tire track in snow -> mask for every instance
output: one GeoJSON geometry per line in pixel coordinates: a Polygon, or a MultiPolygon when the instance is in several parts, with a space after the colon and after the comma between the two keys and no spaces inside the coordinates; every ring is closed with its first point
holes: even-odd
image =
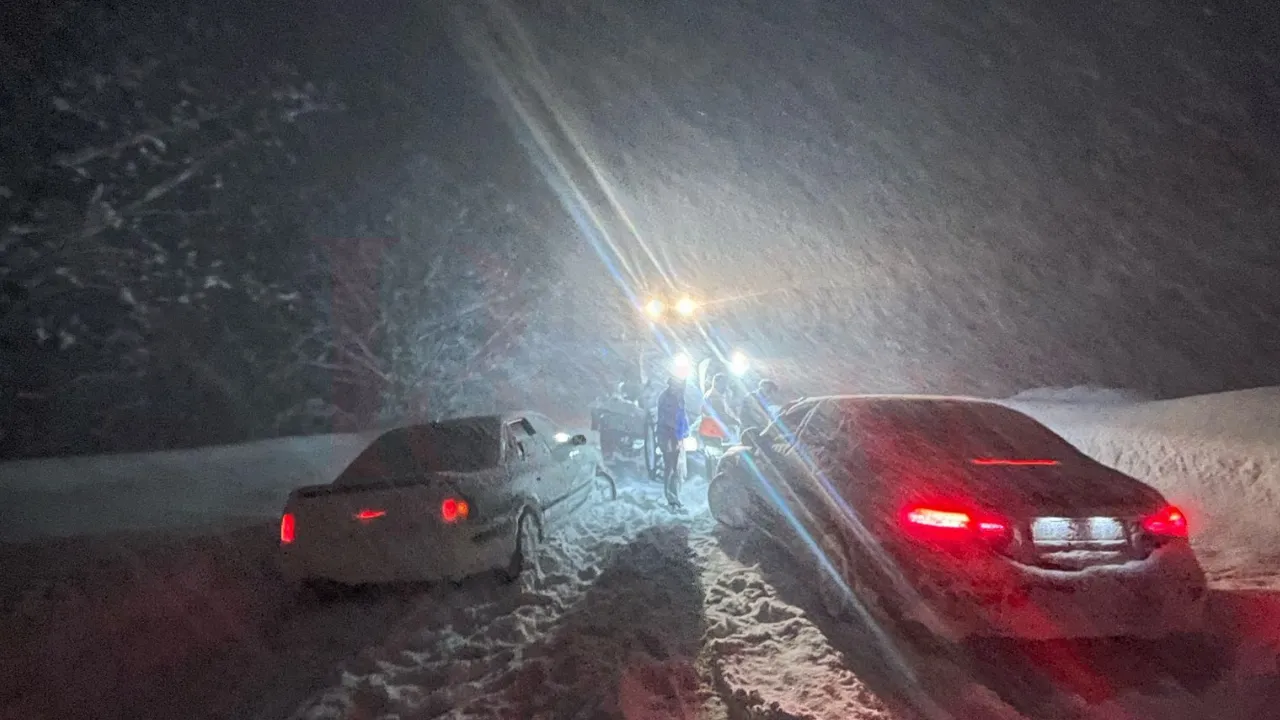
{"type": "Polygon", "coordinates": [[[368,648],[342,670],[339,683],[310,700],[293,716],[299,720],[360,719],[394,714],[406,718],[622,718],[626,720],[841,717],[856,720],[887,720],[904,715],[892,713],[801,609],[782,600],[757,568],[730,558],[721,547],[705,505],[705,486],[697,482],[686,489],[690,513],[679,519],[667,512],[656,484],[630,482],[620,486],[619,501],[602,507],[548,540],[543,560],[545,578],[537,587],[505,586],[489,580],[432,589],[378,646],[368,648]]]}
{"type": "Polygon", "coordinates": [[[821,630],[806,618],[803,610],[781,600],[756,567],[744,565],[726,555],[717,539],[708,532],[695,543],[704,573],[708,627],[705,649],[713,675],[713,683],[736,718],[780,720],[835,717],[857,720],[886,720],[893,716],[877,695],[847,667],[845,661],[826,639],[821,630]]]}

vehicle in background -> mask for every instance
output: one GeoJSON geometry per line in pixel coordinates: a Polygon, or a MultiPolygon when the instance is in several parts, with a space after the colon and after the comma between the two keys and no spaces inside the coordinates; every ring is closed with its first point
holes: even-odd
{"type": "MultiPolygon", "coordinates": [[[[714,308],[724,302],[700,300],[689,294],[663,295],[651,295],[635,309],[641,321],[632,334],[636,364],[616,386],[618,390],[593,402],[590,408],[593,430],[599,432],[606,460],[622,471],[624,466],[633,466],[655,482],[662,482],[665,474],[662,454],[658,451],[656,439],[656,408],[658,397],[667,386],[668,378],[676,377],[686,381],[686,406],[692,424],[697,422],[705,387],[716,373],[724,373],[730,380],[733,406],[752,389],[758,377],[758,363],[741,347],[727,340],[712,321],[714,308]]],[[[690,438],[684,447],[688,468],[704,467],[703,448],[696,438],[690,438]]]]}
{"type": "Polygon", "coordinates": [[[617,497],[613,479],[603,467],[598,449],[587,445],[587,437],[562,432],[544,415],[526,412],[454,419],[395,428],[380,434],[331,484],[296,488],[286,502],[280,525],[280,550],[284,574],[289,581],[327,581],[347,585],[408,581],[455,580],[497,568],[509,580],[537,567],[539,547],[546,534],[600,496],[617,497]]]}
{"type": "Polygon", "coordinates": [[[653,421],[651,408],[642,407],[641,390],[638,383],[623,381],[612,395],[598,398],[589,406],[592,431],[598,432],[601,452],[606,463],[613,464],[626,463],[633,464],[644,463],[645,459],[656,452],[652,430],[653,421]]]}
{"type": "Polygon", "coordinates": [[[1189,543],[1187,517],[1150,486],[1087,457],[1033,418],[995,403],[953,398],[890,396],[835,396],[808,399],[789,405],[766,430],[745,432],[744,444],[728,451],[709,489],[710,511],[723,526],[764,532],[816,571],[818,596],[828,613],[841,618],[857,614],[910,636],[959,640],[981,637],[1004,637],[1030,640],[1105,637],[1171,638],[1199,641],[1207,595],[1206,578],[1189,543]]]}

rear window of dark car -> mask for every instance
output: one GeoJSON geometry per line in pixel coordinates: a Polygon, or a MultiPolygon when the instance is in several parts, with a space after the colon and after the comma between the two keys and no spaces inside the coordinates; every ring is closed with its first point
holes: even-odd
{"type": "Polygon", "coordinates": [[[394,429],[383,434],[359,455],[341,474],[335,484],[351,484],[377,481],[435,472],[475,472],[495,467],[500,463],[501,423],[496,419],[468,418],[394,429]]]}
{"type": "Polygon", "coordinates": [[[859,425],[864,435],[866,448],[871,455],[881,460],[911,460],[918,461],[941,460],[966,464],[974,462],[1067,461],[1077,457],[1077,452],[1069,443],[1035,420],[1019,412],[999,406],[974,403],[921,403],[882,404],[860,414],[859,425]]]}

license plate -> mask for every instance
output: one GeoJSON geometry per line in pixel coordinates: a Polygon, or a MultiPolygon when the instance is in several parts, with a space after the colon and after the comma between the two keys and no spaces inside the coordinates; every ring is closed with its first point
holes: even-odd
{"type": "Polygon", "coordinates": [[[1087,542],[1123,542],[1126,538],[1125,527],[1119,519],[1105,517],[1071,518],[1043,517],[1035,519],[1032,524],[1032,535],[1035,542],[1049,544],[1087,542]]]}

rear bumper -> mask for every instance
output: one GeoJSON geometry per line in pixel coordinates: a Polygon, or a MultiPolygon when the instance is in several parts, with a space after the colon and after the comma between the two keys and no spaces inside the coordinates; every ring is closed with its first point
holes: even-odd
{"type": "Polygon", "coordinates": [[[1001,583],[949,582],[935,578],[917,585],[921,601],[910,614],[942,636],[957,639],[968,637],[1005,637],[1032,640],[1117,637],[1156,638],[1178,633],[1197,632],[1203,628],[1208,594],[1204,575],[1189,548],[1160,549],[1148,559],[1114,567],[1075,572],[1053,572],[1027,568],[1021,571],[1000,573],[1001,583]]]}
{"type": "Polygon", "coordinates": [[[285,581],[324,580],[350,585],[408,582],[454,581],[505,566],[514,551],[515,540],[514,529],[509,532],[496,532],[496,528],[482,534],[452,539],[448,542],[364,544],[302,542],[281,546],[279,556],[280,569],[285,581]]]}

